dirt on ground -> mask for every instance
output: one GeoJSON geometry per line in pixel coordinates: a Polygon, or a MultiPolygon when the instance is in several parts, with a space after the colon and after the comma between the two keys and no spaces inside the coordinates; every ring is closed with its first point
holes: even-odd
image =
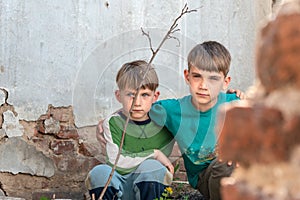
{"type": "Polygon", "coordinates": [[[202,194],[197,190],[196,190],[189,185],[188,183],[184,182],[173,182],[171,186],[173,192],[171,196],[172,197],[166,198],[169,199],[188,200],[205,200],[202,194]]]}

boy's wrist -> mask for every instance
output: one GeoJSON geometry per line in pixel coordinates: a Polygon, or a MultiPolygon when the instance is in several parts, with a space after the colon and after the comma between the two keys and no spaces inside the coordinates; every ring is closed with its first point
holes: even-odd
{"type": "Polygon", "coordinates": [[[158,150],[156,149],[154,149],[154,159],[157,159],[158,155],[158,150]]]}

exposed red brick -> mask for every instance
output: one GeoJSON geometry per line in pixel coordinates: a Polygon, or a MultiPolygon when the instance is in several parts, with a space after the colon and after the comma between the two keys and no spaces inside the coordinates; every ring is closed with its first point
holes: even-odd
{"type": "Polygon", "coordinates": [[[34,137],[36,133],[35,130],[36,132],[36,128],[37,124],[36,121],[31,121],[21,120],[19,121],[20,123],[24,128],[24,134],[29,138],[30,138],[34,137]]]}
{"type": "Polygon", "coordinates": [[[91,157],[92,155],[93,157],[93,153],[89,151],[89,147],[88,144],[82,143],[80,144],[79,145],[79,153],[85,156],[91,157]]]}
{"type": "Polygon", "coordinates": [[[58,155],[63,154],[72,154],[75,150],[75,146],[74,141],[70,140],[55,140],[51,142],[50,147],[54,154],[58,155]]]}
{"type": "Polygon", "coordinates": [[[63,156],[59,156],[53,157],[53,160],[59,171],[63,172],[67,172],[75,177],[76,177],[77,173],[78,175],[84,173],[87,175],[88,172],[95,166],[100,164],[101,162],[98,160],[92,157],[86,158],[87,157],[77,156],[73,156],[68,154],[68,155],[63,156]]]}
{"type": "Polygon", "coordinates": [[[286,144],[286,147],[291,153],[294,149],[294,147],[300,144],[299,129],[300,131],[300,116],[294,116],[291,120],[287,121],[284,126],[284,130],[286,137],[283,139],[285,139],[284,143],[286,144]]]}
{"type": "Polygon", "coordinates": [[[221,159],[228,160],[236,160],[242,164],[247,166],[255,162],[259,162],[266,163],[284,160],[288,160],[290,152],[289,146],[292,144],[286,142],[288,136],[285,133],[282,127],[284,126],[284,120],[281,112],[275,109],[262,106],[256,106],[252,107],[232,107],[221,113],[221,118],[225,118],[224,126],[221,131],[221,134],[219,140],[219,154],[221,159]]]}
{"type": "MultiPolygon", "coordinates": [[[[223,179],[222,184],[221,190],[222,198],[224,200],[263,200],[267,198],[261,195],[259,191],[253,192],[255,191],[250,191],[250,190],[245,183],[240,183],[238,184],[234,182],[228,181],[224,181],[223,179]]],[[[229,179],[226,180],[230,180],[230,177],[229,179]]]]}
{"type": "Polygon", "coordinates": [[[38,120],[37,123],[36,127],[37,133],[41,133],[45,134],[44,120],[38,120]]]}
{"type": "Polygon", "coordinates": [[[64,107],[55,107],[49,104],[47,113],[55,119],[61,122],[65,122],[70,126],[74,126],[75,122],[74,121],[73,109],[72,106],[64,107]]]}
{"type": "Polygon", "coordinates": [[[268,93],[282,87],[290,85],[300,88],[300,72],[299,68],[300,60],[300,26],[298,25],[300,22],[300,13],[286,13],[286,12],[277,16],[276,19],[270,22],[262,29],[261,33],[261,37],[258,44],[257,53],[257,59],[256,70],[259,78],[262,84],[265,88],[268,93]]]}
{"type": "Polygon", "coordinates": [[[61,130],[55,135],[59,138],[66,139],[78,139],[79,137],[77,130],[77,129],[72,128],[70,129],[64,128],[66,127],[61,127],[61,130]]]}
{"type": "Polygon", "coordinates": [[[176,181],[187,181],[187,176],[185,171],[179,171],[175,172],[175,173],[173,177],[173,180],[176,181]]]}
{"type": "Polygon", "coordinates": [[[180,157],[181,155],[181,153],[178,145],[177,142],[175,142],[172,152],[170,156],[173,157],[180,157]]]}
{"type": "Polygon", "coordinates": [[[48,114],[45,114],[41,115],[38,119],[38,121],[43,121],[50,118],[50,115],[48,114]]]}
{"type": "Polygon", "coordinates": [[[31,141],[34,142],[36,147],[44,151],[49,151],[50,142],[49,138],[45,137],[35,137],[31,138],[31,141]]]}

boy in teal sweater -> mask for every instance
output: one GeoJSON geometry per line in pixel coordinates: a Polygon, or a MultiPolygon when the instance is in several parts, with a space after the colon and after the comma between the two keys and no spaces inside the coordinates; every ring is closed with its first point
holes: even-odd
{"type": "Polygon", "coordinates": [[[213,41],[209,41],[197,45],[191,50],[188,56],[188,69],[184,70],[184,78],[189,87],[191,94],[180,99],[169,99],[159,101],[153,105],[150,114],[151,119],[160,125],[165,125],[175,138],[180,148],[184,161],[189,183],[194,188],[198,189],[204,196],[208,200],[217,200],[221,199],[220,190],[220,180],[224,177],[230,176],[234,167],[230,162],[220,162],[217,158],[216,147],[218,139],[215,130],[216,117],[219,106],[224,103],[239,99],[236,94],[228,94],[221,92],[226,90],[229,84],[231,79],[228,75],[231,58],[230,54],[226,48],[218,42],[213,41]]]}
{"type": "Polygon", "coordinates": [[[167,186],[171,184],[174,171],[174,168],[168,158],[172,150],[174,142],[172,134],[163,126],[159,126],[150,119],[148,113],[152,105],[157,99],[160,92],[156,90],[158,86],[158,77],[152,65],[147,72],[148,64],[144,61],[138,60],[129,63],[125,63],[118,72],[116,79],[118,89],[115,93],[116,98],[122,105],[122,109],[106,118],[103,123],[104,137],[106,141],[105,147],[107,154],[107,164],[98,165],[91,170],[88,175],[86,181],[86,185],[89,190],[90,195],[98,199],[107,181],[117,157],[121,142],[122,135],[127,117],[130,119],[126,129],[125,137],[120,156],[113,176],[108,188],[105,193],[104,199],[133,199],[148,200],[159,199],[167,186]],[[132,109],[131,107],[135,94],[136,96],[132,109]],[[142,86],[137,94],[137,87],[142,86]],[[145,79],[142,78],[146,72],[145,79]]]}

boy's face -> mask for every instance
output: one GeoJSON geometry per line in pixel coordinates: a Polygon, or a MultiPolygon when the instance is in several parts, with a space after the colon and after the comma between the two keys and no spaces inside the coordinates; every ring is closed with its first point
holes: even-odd
{"type": "MultiPolygon", "coordinates": [[[[157,100],[159,95],[159,91],[153,91],[149,89],[143,89],[141,88],[136,98],[137,98],[134,105],[133,106],[132,113],[130,117],[131,120],[138,121],[143,121],[148,119],[148,112],[150,111],[152,104],[153,103],[157,100]]],[[[122,104],[123,108],[123,113],[127,116],[129,116],[129,111],[136,93],[136,90],[130,89],[125,89],[123,90],[117,90],[115,93],[117,100],[122,104]]]]}
{"type": "Polygon", "coordinates": [[[216,104],[218,96],[221,91],[221,90],[225,90],[230,82],[230,77],[224,77],[224,74],[221,72],[215,72],[213,71],[211,72],[199,69],[193,66],[190,69],[190,71],[186,70],[184,72],[184,76],[186,81],[189,86],[192,97],[192,103],[195,107],[197,109],[201,111],[206,111],[211,108],[216,104]]]}

